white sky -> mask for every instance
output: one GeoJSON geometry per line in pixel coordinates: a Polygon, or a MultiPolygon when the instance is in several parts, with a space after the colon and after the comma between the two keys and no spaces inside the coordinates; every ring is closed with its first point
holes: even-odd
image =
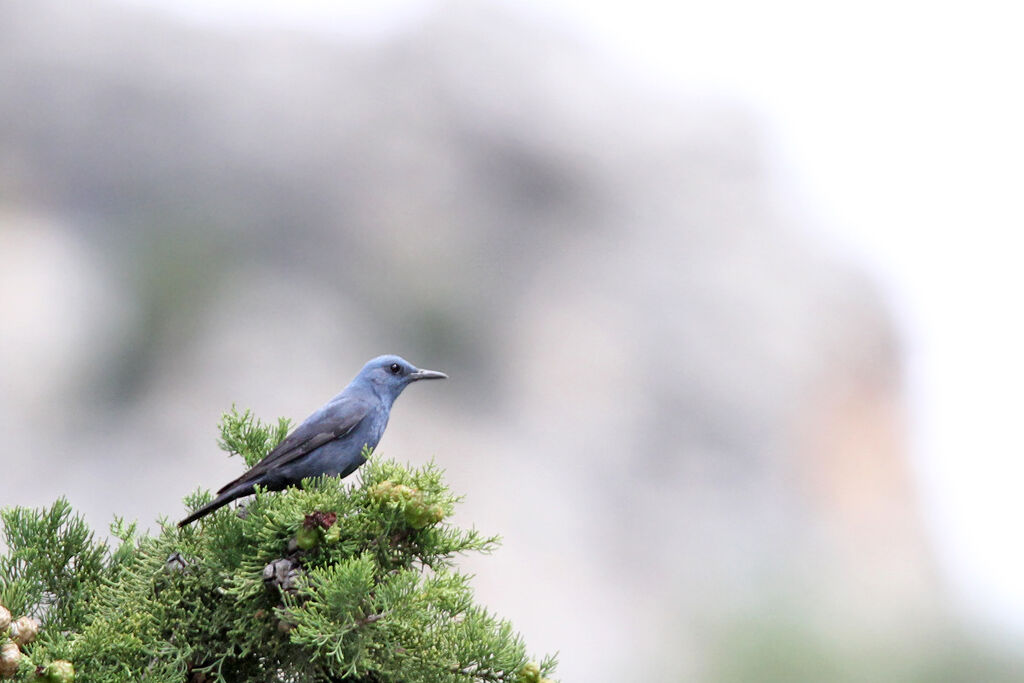
{"type": "MultiPolygon", "coordinates": [[[[1024,24],[1011,3],[963,3],[861,2],[847,4],[791,2],[706,2],[697,7],[678,5],[668,14],[649,3],[649,13],[610,6],[584,19],[641,62],[686,85],[700,84],[736,94],[763,112],[775,127],[782,164],[794,174],[828,226],[863,257],[889,291],[909,341],[915,456],[929,523],[947,569],[961,590],[962,604],[1024,629],[1024,471],[1021,388],[1024,384],[1024,325],[1022,319],[1024,220],[1024,24]]],[[[588,2],[564,0],[582,18],[588,2]]]]}
{"type": "MultiPolygon", "coordinates": [[[[1016,2],[926,2],[862,0],[852,3],[795,1],[605,2],[598,0],[524,0],[521,4],[578,31],[591,42],[607,45],[643,78],[663,82],[682,91],[713,90],[751,105],[775,130],[779,165],[795,179],[836,239],[859,254],[887,288],[910,343],[916,462],[932,533],[964,605],[1024,631],[1024,472],[1021,388],[1024,384],[1024,325],[1021,321],[1024,171],[1024,7],[1016,2]]],[[[427,0],[176,0],[132,0],[141,4],[165,4],[204,21],[279,23],[358,36],[398,30],[433,4],[427,0]]]]}

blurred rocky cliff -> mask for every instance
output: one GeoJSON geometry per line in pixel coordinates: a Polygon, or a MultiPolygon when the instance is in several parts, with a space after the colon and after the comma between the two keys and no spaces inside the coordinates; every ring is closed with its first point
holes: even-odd
{"type": "Polygon", "coordinates": [[[863,650],[870,659],[946,636],[941,593],[918,520],[902,442],[899,341],[882,302],[865,277],[817,240],[774,171],[758,119],[731,101],[647,89],[587,40],[508,8],[472,3],[442,5],[405,31],[363,42],[292,30],[212,28],[109,2],[71,4],[42,0],[0,4],[0,426],[5,436],[0,503],[40,505],[65,492],[100,528],[116,513],[152,524],[159,513],[178,515],[181,496],[198,486],[217,487],[241,467],[215,451],[215,422],[234,402],[263,416],[301,419],[342,387],[367,357],[388,351],[452,374],[446,387],[413,388],[401,401],[380,451],[413,462],[435,456],[467,498],[463,518],[507,538],[500,554],[477,565],[480,597],[514,620],[538,650],[562,650],[564,680],[744,680],[744,662],[775,661],[782,680],[822,680],[820,667],[863,650]],[[763,623],[797,641],[756,646],[763,623]]]}

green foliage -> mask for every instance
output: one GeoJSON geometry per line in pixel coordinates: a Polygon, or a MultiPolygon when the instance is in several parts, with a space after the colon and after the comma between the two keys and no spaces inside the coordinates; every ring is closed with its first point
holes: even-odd
{"type": "Polygon", "coordinates": [[[0,510],[4,542],[10,552],[0,558],[0,602],[13,613],[43,617],[59,631],[81,622],[96,587],[96,578],[110,560],[106,544],[97,541],[83,520],[73,513],[67,500],[60,498],[51,507],[41,510],[15,508],[0,510]]]}
{"type": "Polygon", "coordinates": [[[247,410],[241,413],[233,405],[231,411],[223,416],[219,426],[220,438],[217,445],[230,455],[239,455],[243,457],[247,467],[252,467],[275,446],[283,440],[289,432],[290,422],[287,418],[280,417],[275,427],[264,425],[247,410]]]}
{"type": "MultiPolygon", "coordinates": [[[[9,555],[0,558],[0,601],[16,614],[35,614],[44,622],[37,642],[24,646],[23,676],[62,658],[73,662],[78,681],[105,683],[128,681],[258,683],[273,681],[454,682],[539,680],[555,668],[554,658],[529,663],[524,644],[509,624],[474,603],[468,577],[453,568],[457,553],[493,551],[499,539],[446,523],[459,499],[448,490],[436,465],[413,468],[373,457],[363,466],[359,483],[348,484],[330,476],[307,480],[301,486],[276,493],[258,491],[242,509],[223,508],[184,529],[163,518],[157,534],[139,534],[135,526],[117,518],[110,528],[118,547],[97,541],[64,499],[45,510],[6,509],[2,516],[9,555]]],[[[285,436],[287,421],[268,428],[246,412],[231,411],[221,423],[221,447],[253,464],[285,436]]],[[[212,498],[203,490],[186,498],[192,508],[212,498]]]]}

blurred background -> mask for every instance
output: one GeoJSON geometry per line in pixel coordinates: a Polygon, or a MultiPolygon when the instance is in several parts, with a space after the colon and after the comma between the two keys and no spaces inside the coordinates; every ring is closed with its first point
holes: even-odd
{"type": "Polygon", "coordinates": [[[675,3],[389,1],[10,1],[0,4],[0,504],[41,506],[64,494],[101,530],[118,514],[153,528],[159,516],[181,517],[181,497],[199,486],[217,488],[243,467],[215,449],[217,420],[233,403],[262,417],[302,419],[344,386],[367,358],[389,351],[451,375],[451,382],[412,389],[400,401],[379,452],[418,464],[434,456],[466,499],[458,520],[506,538],[496,556],[467,559],[480,599],[516,624],[535,653],[559,650],[564,681],[1024,681],[1024,566],[1020,397],[1024,332],[1020,320],[1024,100],[1019,75],[1024,53],[1012,3],[675,3]]]}

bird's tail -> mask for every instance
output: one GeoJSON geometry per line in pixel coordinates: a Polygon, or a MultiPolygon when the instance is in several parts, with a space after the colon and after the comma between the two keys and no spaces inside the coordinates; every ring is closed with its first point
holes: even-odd
{"type": "Polygon", "coordinates": [[[243,486],[229,489],[220,494],[212,501],[196,510],[178,523],[178,527],[183,527],[200,518],[205,516],[226,505],[237,498],[253,493],[254,489],[253,484],[248,484],[243,486]]]}

